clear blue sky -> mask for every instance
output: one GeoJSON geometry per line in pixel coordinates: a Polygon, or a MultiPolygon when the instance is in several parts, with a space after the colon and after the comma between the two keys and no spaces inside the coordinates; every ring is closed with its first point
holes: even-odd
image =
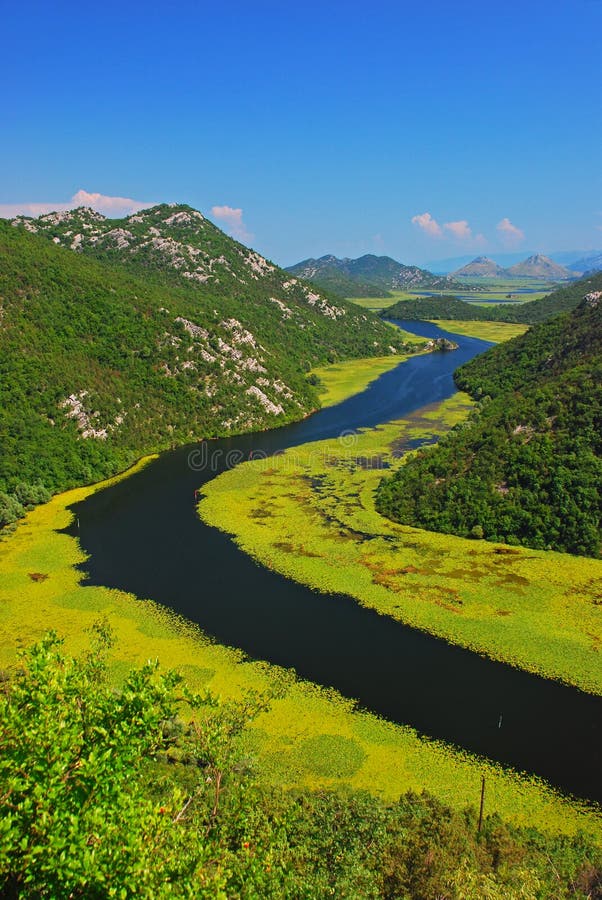
{"type": "Polygon", "coordinates": [[[602,247],[602,131],[599,41],[602,30],[602,6],[598,0],[511,0],[327,2],[275,0],[164,2],[127,0],[94,2],[3,3],[0,170],[0,205],[68,202],[78,189],[142,201],[184,201],[211,215],[212,207],[227,207],[216,220],[283,265],[328,252],[354,256],[364,252],[388,253],[405,262],[513,248],[549,250],[602,247]]]}

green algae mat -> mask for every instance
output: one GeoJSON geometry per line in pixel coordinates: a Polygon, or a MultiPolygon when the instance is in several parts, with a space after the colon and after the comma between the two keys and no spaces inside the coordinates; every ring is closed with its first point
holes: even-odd
{"type": "Polygon", "coordinates": [[[270,708],[256,720],[246,739],[264,778],[285,786],[330,787],[350,785],[392,800],[407,790],[427,790],[457,808],[478,803],[481,775],[487,777],[487,812],[496,811],[514,823],[532,823],[548,831],[574,833],[578,828],[597,835],[601,822],[592,809],[564,798],[534,778],[522,777],[438,742],[421,739],[413,729],[395,725],[355,709],[353,703],[334,692],[297,679],[293,674],[263,663],[249,661],[238,651],[212,643],[197,629],[152,603],[113,589],[81,585],[82,573],[75,567],[86,560],[75,538],[61,532],[73,519],[68,507],[102,486],[69,491],[32,511],[20,525],[0,542],[0,667],[14,664],[17,648],[31,644],[52,627],[65,638],[68,651],[81,652],[88,644],[88,629],[101,619],[107,620],[116,634],[113,675],[118,682],[130,667],[151,658],[180,671],[194,688],[206,686],[222,697],[238,697],[249,688],[272,698],[270,708]]]}
{"type": "Polygon", "coordinates": [[[263,564],[323,592],[344,593],[388,616],[470,649],[534,673],[553,678],[595,694],[602,693],[600,647],[602,636],[602,561],[563,554],[514,547],[432,533],[390,522],[375,511],[374,492],[386,468],[404,464],[400,456],[418,440],[431,440],[463,419],[472,406],[467,395],[458,394],[443,403],[417,412],[403,420],[338,438],[294,447],[282,455],[241,465],[205,485],[199,512],[204,521],[233,535],[239,546],[263,564]]]}

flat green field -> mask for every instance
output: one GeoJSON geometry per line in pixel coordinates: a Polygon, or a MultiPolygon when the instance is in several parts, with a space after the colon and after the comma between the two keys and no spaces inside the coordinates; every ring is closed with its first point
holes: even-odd
{"type": "Polygon", "coordinates": [[[503,323],[499,322],[440,320],[431,320],[434,324],[447,331],[472,337],[495,343],[499,343],[520,335],[529,329],[529,325],[503,323]]]}
{"type": "Polygon", "coordinates": [[[515,294],[511,289],[506,291],[502,290],[498,291],[480,291],[470,295],[478,305],[488,305],[491,300],[493,305],[497,305],[496,301],[504,301],[509,302],[508,294],[512,294],[512,303],[516,304],[520,304],[545,297],[550,293],[550,289],[538,291],[534,291],[527,294],[515,294]],[[483,304],[479,302],[482,298],[483,304]]]}
{"type": "Polygon", "coordinates": [[[472,404],[466,395],[459,394],[439,405],[425,408],[403,420],[346,437],[294,447],[279,457],[245,463],[205,485],[199,512],[203,520],[233,535],[239,546],[265,565],[323,592],[344,593],[390,617],[511,665],[571,684],[591,693],[602,693],[601,643],[602,639],[602,609],[598,599],[602,588],[602,561],[557,553],[513,547],[433,533],[395,524],[376,513],[373,494],[387,466],[391,470],[404,463],[398,458],[417,439],[433,439],[467,416],[472,404]]]}
{"type": "Polygon", "coordinates": [[[495,277],[485,278],[476,276],[465,276],[461,280],[465,283],[486,291],[510,293],[517,290],[524,289],[548,293],[557,286],[555,283],[542,279],[524,277],[504,278],[495,277]]]}
{"type": "Polygon", "coordinates": [[[349,785],[392,800],[404,791],[426,789],[455,808],[478,804],[481,775],[487,776],[486,813],[497,812],[510,821],[556,833],[573,833],[580,828],[601,841],[601,820],[591,808],[563,798],[535,779],[519,776],[438,742],[423,740],[410,728],[397,726],[354,709],[354,704],[336,693],[299,680],[289,673],[264,663],[247,661],[239,651],[214,644],[198,630],[154,604],[116,590],[81,585],[82,573],[75,567],[86,560],[76,540],[61,532],[73,518],[67,507],[99,488],[81,488],[53,498],[49,503],[34,510],[0,544],[0,667],[14,664],[16,648],[33,643],[52,627],[65,638],[67,652],[80,652],[88,646],[88,629],[103,617],[112,626],[118,641],[112,653],[114,678],[118,682],[132,666],[158,657],[163,666],[177,668],[194,688],[209,687],[217,696],[238,698],[246,688],[273,697],[270,709],[256,720],[245,738],[262,777],[285,786],[332,787],[349,785]]]}
{"type": "MultiPolygon", "coordinates": [[[[479,286],[479,291],[467,292],[452,290],[443,290],[426,292],[416,291],[399,291],[391,292],[393,296],[389,298],[376,298],[372,297],[358,298],[347,298],[353,303],[377,313],[400,301],[427,298],[432,295],[453,295],[480,306],[496,306],[503,301],[509,305],[508,294],[512,294],[520,287],[538,287],[537,283],[533,285],[513,282],[504,287],[502,282],[500,287],[491,286],[487,283],[480,289],[480,282],[474,286],[479,286]]],[[[550,293],[551,286],[528,294],[516,294],[512,300],[512,304],[518,304],[542,298],[550,293]]]]}
{"type": "Polygon", "coordinates": [[[410,299],[414,299],[419,295],[398,291],[391,292],[392,296],[388,298],[387,297],[377,298],[373,297],[357,298],[348,298],[350,302],[375,312],[379,312],[387,308],[401,300],[410,299]]]}

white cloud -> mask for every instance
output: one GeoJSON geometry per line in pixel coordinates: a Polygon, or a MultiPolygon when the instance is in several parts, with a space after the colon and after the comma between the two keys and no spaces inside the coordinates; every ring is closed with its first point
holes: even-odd
{"type": "Polygon", "coordinates": [[[443,233],[441,227],[436,220],[432,217],[430,213],[426,212],[425,213],[416,215],[412,217],[411,221],[429,235],[435,237],[440,237],[443,233]]]}
{"type": "Polygon", "coordinates": [[[515,245],[521,242],[525,236],[523,231],[512,223],[506,216],[498,223],[496,227],[501,236],[503,242],[509,245],[515,245]]]}
{"type": "Polygon", "coordinates": [[[470,226],[467,220],[458,220],[445,223],[442,225],[427,212],[415,216],[410,220],[427,234],[432,237],[439,238],[447,238],[470,245],[471,246],[478,247],[488,244],[485,236],[481,233],[474,235],[470,226]]]}
{"type": "Polygon", "coordinates": [[[91,207],[97,211],[111,217],[117,218],[125,216],[154,205],[152,202],[144,202],[135,200],[131,198],[109,196],[98,193],[90,193],[80,188],[73,196],[70,201],[52,202],[42,202],[38,201],[9,204],[0,204],[0,218],[11,218],[17,215],[23,215],[36,217],[50,212],[70,210],[82,206],[91,207]]]}
{"type": "Polygon", "coordinates": [[[472,237],[472,231],[467,220],[460,220],[443,224],[443,228],[450,232],[455,239],[460,240],[470,240],[472,237]]]}
{"type": "Polygon", "coordinates": [[[225,205],[223,206],[213,206],[211,212],[214,218],[224,223],[225,228],[228,233],[243,243],[251,240],[254,236],[247,229],[243,219],[243,210],[240,208],[235,208],[225,205]]]}

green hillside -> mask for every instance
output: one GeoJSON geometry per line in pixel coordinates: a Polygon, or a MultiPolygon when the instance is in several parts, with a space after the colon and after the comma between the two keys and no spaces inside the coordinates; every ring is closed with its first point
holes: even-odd
{"type": "Polygon", "coordinates": [[[192,211],[161,207],[136,217],[137,238],[128,248],[116,246],[115,225],[87,209],[49,217],[31,222],[20,228],[0,220],[0,523],[11,520],[22,506],[44,498],[48,492],[99,479],[127,465],[144,453],[200,438],[271,427],[299,418],[320,404],[306,374],[314,365],[355,356],[387,355],[402,346],[401,339],[383,321],[341,300],[333,301],[278,269],[202,220],[202,234],[181,243],[172,235],[146,238],[151,228],[160,232],[160,223],[181,213],[194,220],[192,211]],[[178,263],[188,253],[187,262],[220,273],[202,283],[186,274],[201,272],[178,263]],[[73,227],[79,228],[78,253],[57,244],[73,239],[73,227]]]}
{"type": "Polygon", "coordinates": [[[480,409],[465,426],[454,430],[435,447],[421,451],[392,477],[381,482],[378,495],[378,509],[393,520],[441,532],[599,557],[602,537],[600,515],[602,472],[602,311],[600,294],[592,293],[577,309],[531,328],[527,333],[493,349],[460,368],[455,375],[458,386],[480,400],[480,409]]]}
{"type": "Polygon", "coordinates": [[[448,294],[433,297],[402,300],[392,306],[387,307],[381,314],[383,318],[406,320],[435,320],[439,319],[448,320],[454,319],[460,321],[490,321],[498,319],[497,309],[491,307],[487,308],[461,300],[448,294]]]}
{"type": "Polygon", "coordinates": [[[575,308],[581,303],[586,294],[602,290],[602,273],[598,273],[590,277],[557,289],[541,299],[526,302],[522,304],[502,305],[495,307],[484,307],[460,300],[450,295],[429,298],[401,301],[385,310],[381,315],[387,318],[407,320],[435,320],[439,319],[465,321],[499,321],[520,324],[534,324],[575,308]]]}

